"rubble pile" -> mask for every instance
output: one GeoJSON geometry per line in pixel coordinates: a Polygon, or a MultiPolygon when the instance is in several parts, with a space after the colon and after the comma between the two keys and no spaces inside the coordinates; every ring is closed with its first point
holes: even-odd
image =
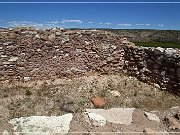
{"type": "Polygon", "coordinates": [[[38,30],[31,28],[16,28],[12,29],[0,29],[0,81],[11,80],[27,81],[35,79],[47,79],[61,77],[67,77],[83,75],[95,72],[102,74],[114,72],[120,72],[124,71],[129,74],[135,76],[143,81],[154,83],[161,88],[167,89],[179,89],[180,75],[180,53],[176,50],[172,49],[152,48],[137,47],[126,39],[118,35],[109,32],[97,30],[70,30],[54,28],[55,29],[38,30]]]}

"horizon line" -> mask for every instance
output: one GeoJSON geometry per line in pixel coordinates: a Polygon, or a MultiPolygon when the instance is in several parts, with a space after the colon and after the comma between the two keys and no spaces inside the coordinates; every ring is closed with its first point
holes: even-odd
{"type": "Polygon", "coordinates": [[[81,30],[90,29],[96,29],[98,30],[101,29],[99,30],[104,29],[119,30],[167,30],[180,31],[180,29],[163,29],[149,28],[112,28],[98,27],[93,27],[89,28],[83,27],[40,27],[26,26],[6,26],[8,27],[4,26],[5,27],[1,26],[0,25],[0,30],[2,28],[7,29],[12,28],[16,28],[23,27],[21,28],[26,27],[32,27],[36,29],[36,28],[39,29],[51,29],[56,28],[71,29],[83,29],[81,30]]]}
{"type": "Polygon", "coordinates": [[[149,2],[151,1],[147,2],[102,2],[104,1],[100,2],[101,1],[97,2],[89,2],[91,1],[87,2],[77,2],[79,1],[75,2],[64,2],[66,1],[62,2],[39,2],[41,1],[37,2],[36,1],[30,2],[31,1],[23,2],[18,1],[16,2],[12,2],[8,1],[10,2],[0,2],[0,4],[180,4],[180,2],[149,2]]]}

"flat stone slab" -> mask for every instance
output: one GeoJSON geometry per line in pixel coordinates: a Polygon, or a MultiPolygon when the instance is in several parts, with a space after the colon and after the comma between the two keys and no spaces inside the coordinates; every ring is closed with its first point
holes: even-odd
{"type": "Polygon", "coordinates": [[[30,133],[37,132],[35,133],[44,132],[49,132],[68,133],[69,129],[69,126],[71,121],[73,117],[73,115],[71,113],[60,116],[36,116],[24,117],[12,119],[8,122],[14,126],[14,130],[17,132],[30,133]]]}
{"type": "Polygon", "coordinates": [[[106,119],[100,115],[95,113],[90,113],[86,112],[85,115],[86,116],[87,115],[89,116],[85,117],[86,121],[87,122],[93,125],[94,126],[98,127],[105,126],[106,122],[106,119]]]}
{"type": "Polygon", "coordinates": [[[129,125],[131,124],[133,120],[132,115],[134,111],[135,108],[112,108],[108,110],[100,109],[87,109],[85,110],[89,113],[93,113],[98,114],[105,118],[107,121],[108,122],[109,122],[117,124],[122,124],[129,125]]]}

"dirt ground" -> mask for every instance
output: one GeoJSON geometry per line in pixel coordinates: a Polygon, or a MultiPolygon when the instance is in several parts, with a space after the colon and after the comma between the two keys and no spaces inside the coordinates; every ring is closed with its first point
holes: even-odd
{"type": "MultiPolygon", "coordinates": [[[[25,83],[19,83],[19,82],[8,84],[9,83],[1,84],[0,85],[0,132],[3,132],[5,130],[13,132],[12,126],[7,121],[11,119],[25,116],[40,115],[52,116],[53,115],[60,115],[68,113],[74,113],[74,116],[70,126],[70,133],[73,134],[77,133],[80,134],[90,134],[95,135],[102,134],[102,132],[107,132],[106,134],[110,135],[114,133],[111,132],[125,132],[124,135],[131,134],[141,134],[145,128],[150,128],[157,132],[162,132],[166,131],[171,132],[164,123],[163,118],[168,114],[176,111],[180,111],[180,97],[167,92],[168,91],[162,91],[148,84],[143,83],[132,77],[130,77],[120,74],[116,75],[102,75],[86,76],[77,78],[67,79],[68,78],[42,81],[33,81],[25,83]],[[103,127],[94,127],[89,125],[83,120],[82,113],[87,108],[95,108],[91,102],[91,98],[94,96],[99,96],[104,98],[106,102],[104,109],[119,107],[132,107],[136,108],[133,114],[133,123],[130,125],[124,125],[108,123],[103,127]],[[153,122],[148,120],[144,115],[144,111],[153,112],[161,119],[160,123],[153,122]],[[113,96],[110,92],[114,90],[118,91],[121,95],[118,97],[113,96]],[[177,106],[175,110],[170,108],[177,106]]],[[[177,133],[170,133],[173,134],[180,134],[179,130],[172,130],[177,133]]]]}

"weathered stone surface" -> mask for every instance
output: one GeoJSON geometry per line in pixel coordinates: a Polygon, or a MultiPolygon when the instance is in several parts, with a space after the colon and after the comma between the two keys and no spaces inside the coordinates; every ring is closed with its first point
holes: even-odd
{"type": "Polygon", "coordinates": [[[130,125],[132,122],[132,115],[134,111],[135,108],[112,108],[108,110],[100,109],[86,109],[87,112],[92,113],[98,114],[105,118],[107,121],[108,122],[119,124],[121,124],[130,125]]]}
{"type": "Polygon", "coordinates": [[[163,54],[164,50],[164,48],[158,47],[154,49],[154,53],[158,55],[163,54]]]}
{"type": "Polygon", "coordinates": [[[100,126],[105,126],[106,122],[106,119],[100,115],[95,113],[89,113],[87,112],[84,114],[89,116],[87,117],[85,117],[87,122],[93,125],[93,126],[102,127],[100,126]]]}
{"type": "Polygon", "coordinates": [[[56,35],[54,34],[50,34],[48,37],[50,41],[54,41],[56,37],[56,35]]]}
{"type": "Polygon", "coordinates": [[[29,77],[24,77],[24,81],[27,82],[25,81],[30,81],[32,79],[29,77]]]}
{"type": "Polygon", "coordinates": [[[6,41],[8,42],[3,43],[3,45],[7,46],[12,44],[12,42],[10,41],[6,41]]]}
{"type": "Polygon", "coordinates": [[[168,124],[170,129],[180,129],[180,124],[177,120],[176,118],[175,120],[175,118],[171,116],[167,116],[165,119],[165,120],[168,124]]]}
{"type": "Polygon", "coordinates": [[[171,48],[167,48],[166,50],[165,48],[165,53],[163,54],[167,57],[171,57],[172,55],[172,54],[176,53],[176,50],[171,48]]]}
{"type": "Polygon", "coordinates": [[[2,58],[6,58],[8,56],[6,55],[1,55],[0,57],[2,58]]]}
{"type": "Polygon", "coordinates": [[[32,132],[30,133],[37,132],[49,132],[68,133],[69,129],[69,125],[73,117],[73,116],[71,113],[60,116],[49,116],[51,117],[45,116],[36,116],[24,117],[12,119],[8,122],[14,126],[14,130],[17,132],[32,132]]]}
{"type": "Polygon", "coordinates": [[[159,116],[158,118],[155,114],[152,113],[144,112],[145,116],[151,121],[153,121],[160,122],[159,116]]]}
{"type": "Polygon", "coordinates": [[[34,36],[37,38],[40,39],[40,35],[38,34],[34,36]]]}
{"type": "Polygon", "coordinates": [[[7,61],[12,62],[14,62],[18,60],[20,58],[16,57],[12,57],[7,61]]]}
{"type": "Polygon", "coordinates": [[[119,92],[115,90],[109,92],[111,93],[111,94],[116,97],[120,97],[121,96],[120,92],[119,92]]]}
{"type": "Polygon", "coordinates": [[[55,33],[57,36],[61,36],[61,32],[57,32],[55,33]]]}

